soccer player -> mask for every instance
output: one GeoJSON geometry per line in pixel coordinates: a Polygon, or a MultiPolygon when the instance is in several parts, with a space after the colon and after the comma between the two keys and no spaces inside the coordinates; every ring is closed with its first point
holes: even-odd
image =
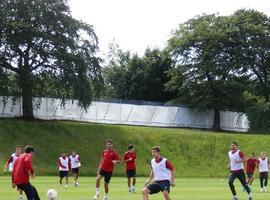
{"type": "Polygon", "coordinates": [[[233,183],[236,177],[241,183],[243,187],[244,187],[248,194],[248,199],[251,200],[252,200],[252,194],[250,189],[246,182],[245,172],[244,171],[244,165],[245,159],[244,155],[242,151],[238,150],[238,145],[236,142],[232,142],[231,145],[231,151],[228,152],[228,157],[230,162],[229,166],[230,168],[231,174],[229,178],[229,182],[228,183],[230,188],[233,195],[233,200],[238,200],[234,185],[233,183]]]}
{"type": "MultiPolygon", "coordinates": [[[[15,162],[17,159],[21,154],[21,148],[18,144],[16,147],[15,145],[15,151],[9,158],[5,164],[4,169],[4,174],[7,170],[8,165],[9,167],[9,171],[11,172],[13,171],[13,167],[15,162]]],[[[22,200],[23,198],[23,191],[21,189],[17,188],[17,189],[19,193],[19,200],[22,200]]]]}
{"type": "Polygon", "coordinates": [[[106,142],[106,148],[102,153],[102,154],[98,170],[98,173],[96,179],[96,193],[94,197],[93,198],[94,200],[98,199],[99,195],[100,182],[103,177],[104,177],[104,183],[105,195],[103,198],[103,200],[107,200],[108,193],[109,189],[109,184],[113,171],[115,163],[116,164],[120,163],[120,159],[121,160],[117,153],[113,150],[113,141],[109,139],[107,139],[106,142]]]}
{"type": "Polygon", "coordinates": [[[69,157],[66,156],[66,152],[64,151],[61,152],[61,157],[59,157],[58,161],[59,173],[60,180],[59,182],[61,187],[62,185],[62,181],[64,177],[66,181],[65,188],[67,189],[69,184],[68,177],[70,169],[70,161],[69,157]]]}
{"type": "Polygon", "coordinates": [[[129,192],[131,193],[135,193],[136,175],[136,155],[135,148],[133,144],[130,144],[128,147],[128,152],[127,150],[124,154],[124,157],[123,162],[126,163],[126,176],[128,179],[128,184],[129,192]],[[132,187],[131,184],[131,179],[132,181],[132,187]]]}
{"type": "Polygon", "coordinates": [[[80,158],[78,154],[77,154],[75,150],[73,150],[72,153],[73,154],[69,157],[71,165],[71,169],[73,174],[74,180],[74,186],[77,187],[78,187],[78,181],[79,169],[81,166],[80,158]]]}
{"type": "Polygon", "coordinates": [[[148,200],[149,198],[148,199],[149,194],[153,194],[162,191],[165,200],[170,200],[170,195],[169,197],[170,190],[170,186],[175,186],[175,170],[172,164],[165,158],[160,155],[160,149],[157,145],[152,148],[152,154],[153,158],[151,161],[151,170],[149,179],[146,181],[145,186],[142,191],[143,200],[148,200]],[[153,178],[154,182],[151,182],[153,178]]]}
{"type": "Polygon", "coordinates": [[[265,152],[261,152],[261,157],[259,159],[259,172],[260,182],[261,190],[259,191],[263,192],[267,192],[268,178],[269,165],[270,165],[269,159],[266,157],[266,153],[265,152]]]}
{"type": "Polygon", "coordinates": [[[256,160],[256,156],[255,153],[252,153],[250,159],[249,157],[246,161],[246,172],[247,176],[248,180],[247,178],[247,183],[249,186],[250,188],[252,184],[252,183],[254,179],[253,175],[256,168],[257,165],[258,167],[258,162],[259,162],[257,158],[256,160]]]}
{"type": "Polygon", "coordinates": [[[35,187],[31,184],[29,180],[29,176],[30,176],[35,179],[35,175],[34,170],[32,166],[32,159],[34,152],[34,148],[31,146],[26,146],[24,150],[24,154],[23,154],[19,156],[14,164],[14,167],[12,173],[12,185],[14,189],[16,187],[24,191],[26,195],[28,200],[40,200],[38,193],[35,187]]]}

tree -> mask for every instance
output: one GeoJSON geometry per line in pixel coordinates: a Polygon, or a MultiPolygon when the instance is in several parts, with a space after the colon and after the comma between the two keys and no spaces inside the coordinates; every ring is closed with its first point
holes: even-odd
{"type": "Polygon", "coordinates": [[[128,52],[124,52],[118,49],[113,49],[114,53],[111,53],[112,57],[110,62],[106,68],[104,75],[107,84],[106,84],[109,89],[108,93],[110,97],[133,100],[158,101],[165,102],[172,98],[172,93],[165,91],[165,83],[169,80],[166,72],[170,69],[172,65],[172,61],[168,54],[158,49],[147,49],[142,57],[136,54],[132,55],[128,52]]]}
{"type": "Polygon", "coordinates": [[[260,12],[253,10],[240,10],[235,12],[233,16],[235,20],[233,25],[235,30],[235,36],[237,39],[239,45],[237,45],[237,53],[236,55],[239,61],[239,65],[245,72],[246,76],[249,77],[251,82],[252,82],[254,95],[260,96],[264,97],[266,102],[269,102],[270,98],[270,18],[266,15],[260,12]]]}
{"type": "Polygon", "coordinates": [[[41,81],[46,77],[55,82],[50,86],[54,88],[56,94],[63,99],[71,98],[79,100],[79,104],[85,108],[90,104],[93,92],[98,91],[101,81],[99,58],[95,55],[98,49],[98,41],[92,26],[86,24],[71,17],[71,13],[66,0],[0,0],[0,68],[4,69],[8,75],[12,75],[16,77],[18,85],[23,102],[23,117],[33,119],[33,97],[37,94],[41,93],[45,95],[49,95],[41,86],[48,84],[41,81]],[[39,91],[42,88],[43,92],[39,91]]]}
{"type": "Polygon", "coordinates": [[[235,41],[234,33],[231,25],[233,18],[213,15],[203,15],[190,20],[183,24],[181,24],[168,41],[168,49],[171,53],[176,63],[175,69],[170,70],[171,79],[167,84],[168,91],[173,91],[176,95],[174,100],[185,104],[192,108],[196,108],[204,110],[210,109],[214,109],[214,122],[212,128],[214,130],[220,130],[220,110],[243,110],[243,97],[242,92],[245,88],[246,79],[239,77],[237,61],[234,56],[237,42],[235,41]]]}

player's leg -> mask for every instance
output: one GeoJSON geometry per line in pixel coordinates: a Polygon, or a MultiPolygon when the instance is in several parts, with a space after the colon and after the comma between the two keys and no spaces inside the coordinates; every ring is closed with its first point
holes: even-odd
{"type": "Polygon", "coordinates": [[[233,184],[236,177],[235,173],[232,173],[229,178],[229,179],[228,183],[231,191],[234,197],[236,197],[237,194],[236,193],[235,189],[234,184],[233,184]]]}
{"type": "Polygon", "coordinates": [[[170,200],[169,192],[167,190],[163,190],[163,193],[162,191],[164,198],[164,200],[170,200]]]}
{"type": "Polygon", "coordinates": [[[59,182],[60,186],[62,186],[62,182],[63,178],[64,178],[63,173],[62,171],[59,171],[59,182]]]}
{"type": "Polygon", "coordinates": [[[264,174],[262,172],[259,174],[260,182],[260,187],[261,187],[260,191],[263,192],[264,190],[264,183],[263,185],[264,178],[264,174]]]}
{"type": "Polygon", "coordinates": [[[68,188],[69,184],[69,179],[68,172],[67,172],[65,177],[65,181],[66,185],[65,183],[65,188],[68,188]]]}
{"type": "Polygon", "coordinates": [[[142,193],[143,200],[147,200],[149,199],[149,195],[152,194],[157,193],[161,191],[161,188],[159,184],[155,182],[152,183],[143,188],[142,193]]]}
{"type": "Polygon", "coordinates": [[[131,183],[131,177],[127,177],[128,183],[127,181],[129,192],[131,193],[132,192],[131,183]]]}
{"type": "Polygon", "coordinates": [[[22,200],[23,198],[23,190],[22,190],[18,188],[17,188],[19,195],[19,200],[22,200]]]}
{"type": "Polygon", "coordinates": [[[145,187],[144,189],[143,187],[142,194],[143,200],[148,200],[149,199],[148,196],[149,195],[151,191],[149,189],[145,187]]]}
{"type": "Polygon", "coordinates": [[[135,189],[136,181],[136,177],[135,175],[132,179],[132,192],[135,193],[135,189]]]}
{"type": "Polygon", "coordinates": [[[268,181],[268,172],[265,172],[265,180],[264,185],[265,191],[267,191],[268,181]]]}
{"type": "Polygon", "coordinates": [[[95,200],[96,199],[99,197],[100,186],[100,182],[103,177],[100,173],[100,171],[97,175],[96,180],[96,193],[93,199],[95,200]]]}
{"type": "Polygon", "coordinates": [[[250,187],[247,185],[246,180],[245,173],[243,172],[239,172],[238,174],[237,172],[237,177],[239,181],[240,181],[242,185],[245,189],[245,190],[248,194],[248,196],[250,200],[252,199],[252,195],[250,187]]]}
{"type": "Polygon", "coordinates": [[[105,194],[103,198],[103,200],[107,200],[107,198],[109,190],[109,185],[112,175],[113,174],[109,172],[105,172],[104,177],[104,186],[105,194]]]}

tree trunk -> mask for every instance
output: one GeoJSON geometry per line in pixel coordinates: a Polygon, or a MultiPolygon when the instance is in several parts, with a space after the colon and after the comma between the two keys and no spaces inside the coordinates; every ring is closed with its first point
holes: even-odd
{"type": "Polygon", "coordinates": [[[31,72],[27,70],[23,70],[23,71],[20,75],[20,85],[22,89],[22,104],[23,114],[23,118],[32,120],[33,118],[34,120],[33,109],[33,104],[32,97],[33,97],[32,93],[33,85],[31,76],[31,72]]]}
{"type": "Polygon", "coordinates": [[[216,131],[220,131],[221,130],[220,125],[220,113],[219,109],[214,109],[214,122],[212,128],[212,130],[216,131]]]}

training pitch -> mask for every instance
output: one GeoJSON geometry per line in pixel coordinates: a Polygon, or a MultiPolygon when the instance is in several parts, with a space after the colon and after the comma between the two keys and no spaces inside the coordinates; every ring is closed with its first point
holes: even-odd
{"type": "MultiPolygon", "coordinates": [[[[205,178],[201,179],[191,178],[177,178],[176,185],[175,187],[171,189],[171,199],[174,200],[231,200],[231,195],[227,182],[227,179],[215,178],[205,178]]],[[[58,177],[36,177],[36,179],[31,181],[32,183],[38,190],[41,200],[46,200],[46,191],[49,189],[55,189],[58,193],[58,200],[91,200],[95,192],[95,177],[79,177],[79,187],[76,188],[71,184],[67,190],[59,186],[58,181],[58,177]]],[[[113,177],[110,186],[110,190],[108,200],[141,200],[141,190],[146,179],[147,178],[137,178],[136,193],[134,194],[129,194],[126,184],[126,178],[113,177]]],[[[15,189],[11,189],[10,176],[2,176],[0,179],[0,200],[11,200],[18,199],[18,194],[15,189]]],[[[253,200],[270,200],[270,192],[266,193],[259,193],[259,180],[256,178],[253,186],[253,200]]],[[[247,200],[247,194],[242,192],[237,179],[235,182],[239,200],[247,200]]],[[[150,196],[150,200],[162,200],[162,194],[161,193],[150,196]]],[[[104,192],[103,187],[103,183],[102,181],[101,198],[102,199],[104,192]]],[[[70,183],[73,182],[70,176],[70,183]]],[[[26,200],[25,195],[23,200],[26,200]]]]}

